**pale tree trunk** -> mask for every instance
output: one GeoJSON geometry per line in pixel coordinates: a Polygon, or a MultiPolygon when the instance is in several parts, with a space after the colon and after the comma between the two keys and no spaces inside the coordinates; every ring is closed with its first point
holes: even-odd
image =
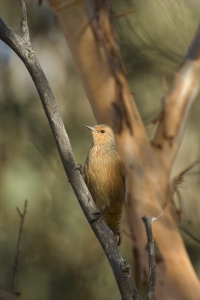
{"type": "MultiPolygon", "coordinates": [[[[111,125],[115,132],[119,150],[126,164],[127,188],[126,212],[133,241],[133,252],[135,260],[135,275],[137,283],[145,281],[148,275],[148,258],[146,234],[141,219],[144,214],[156,217],[162,213],[162,217],[154,223],[153,230],[157,250],[156,265],[157,270],[156,289],[156,299],[200,299],[200,284],[192,266],[172,213],[172,197],[175,186],[169,183],[170,175],[175,157],[180,146],[186,123],[189,109],[199,90],[200,62],[198,44],[188,54],[180,70],[176,75],[171,89],[165,97],[161,115],[158,122],[157,129],[153,142],[149,142],[144,125],[142,121],[129,88],[124,70],[120,60],[118,45],[113,27],[109,3],[105,1],[92,0],[88,1],[48,0],[51,6],[61,24],[75,63],[94,113],[97,123],[103,123],[111,125]]],[[[199,41],[198,34],[195,39],[199,41]]]]}

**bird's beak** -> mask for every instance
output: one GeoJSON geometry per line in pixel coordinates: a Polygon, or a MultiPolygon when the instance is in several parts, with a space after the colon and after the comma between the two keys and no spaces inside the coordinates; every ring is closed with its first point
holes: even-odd
{"type": "Polygon", "coordinates": [[[95,131],[95,128],[91,126],[84,125],[85,127],[92,131],[95,131]]]}

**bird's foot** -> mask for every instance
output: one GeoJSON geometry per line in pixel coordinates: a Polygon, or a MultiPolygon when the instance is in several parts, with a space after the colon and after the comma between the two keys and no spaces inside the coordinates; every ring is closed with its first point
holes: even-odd
{"type": "Polygon", "coordinates": [[[117,244],[117,246],[120,246],[122,242],[122,234],[121,229],[117,235],[115,235],[115,236],[117,244]]]}
{"type": "Polygon", "coordinates": [[[104,208],[100,211],[94,212],[93,214],[94,218],[91,219],[91,222],[95,222],[101,218],[104,214],[105,210],[105,208],[104,208]]]}
{"type": "Polygon", "coordinates": [[[84,177],[83,170],[81,169],[83,169],[81,164],[77,164],[76,168],[74,169],[77,170],[78,170],[84,179],[84,177]]]}

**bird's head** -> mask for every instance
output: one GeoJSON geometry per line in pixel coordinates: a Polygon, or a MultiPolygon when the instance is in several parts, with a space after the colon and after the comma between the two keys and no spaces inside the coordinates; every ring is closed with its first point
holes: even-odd
{"type": "Polygon", "coordinates": [[[89,126],[84,126],[91,130],[93,139],[93,145],[96,146],[115,146],[115,137],[112,129],[110,126],[103,124],[99,125],[97,125],[93,127],[89,126]]]}

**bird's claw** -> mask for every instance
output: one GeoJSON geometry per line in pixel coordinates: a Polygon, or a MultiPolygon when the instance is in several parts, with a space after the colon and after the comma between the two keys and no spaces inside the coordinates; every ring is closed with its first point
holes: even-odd
{"type": "Polygon", "coordinates": [[[99,220],[104,214],[105,210],[105,208],[100,211],[97,211],[92,214],[94,216],[96,216],[90,220],[92,221],[90,222],[95,222],[99,220]]]}
{"type": "Polygon", "coordinates": [[[120,246],[122,242],[122,233],[120,230],[119,233],[115,236],[117,244],[117,246],[120,246]]]}
{"type": "Polygon", "coordinates": [[[81,164],[77,164],[77,165],[75,169],[76,171],[77,169],[84,178],[84,175],[82,171],[82,165],[81,164]]]}

